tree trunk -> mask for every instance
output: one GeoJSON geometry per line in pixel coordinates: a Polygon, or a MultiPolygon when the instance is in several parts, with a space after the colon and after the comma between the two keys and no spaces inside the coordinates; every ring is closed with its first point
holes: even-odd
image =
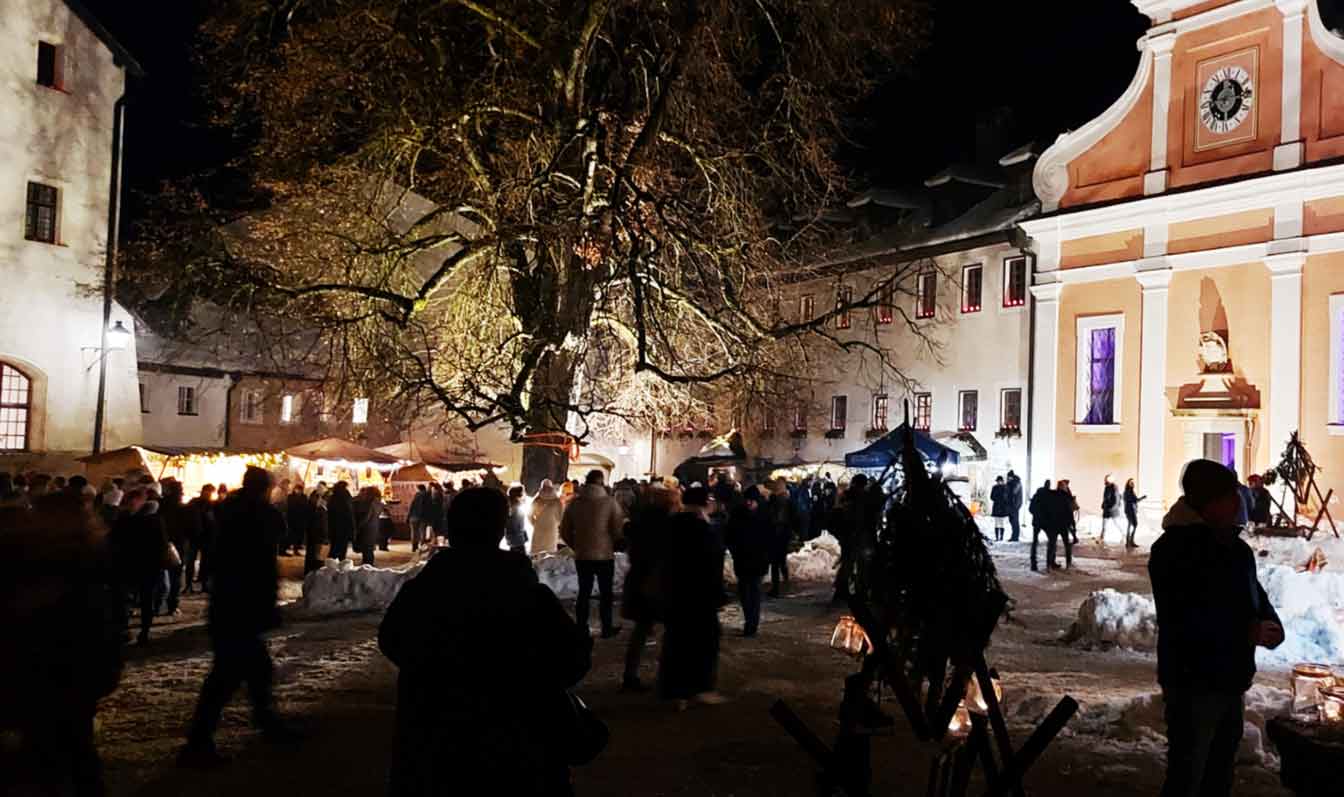
{"type": "Polygon", "coordinates": [[[535,495],[543,479],[549,479],[557,485],[568,478],[569,454],[567,447],[559,447],[562,434],[567,434],[567,413],[560,410],[569,405],[574,382],[573,354],[563,352],[547,352],[542,357],[529,386],[529,405],[527,413],[527,435],[547,435],[540,443],[524,442],[521,474],[519,478],[529,495],[535,495]]]}

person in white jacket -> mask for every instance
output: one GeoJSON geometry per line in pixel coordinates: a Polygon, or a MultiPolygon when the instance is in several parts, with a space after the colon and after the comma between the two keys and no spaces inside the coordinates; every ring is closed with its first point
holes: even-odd
{"type": "Polygon", "coordinates": [[[551,480],[546,479],[541,482],[539,490],[532,503],[530,518],[533,530],[532,539],[532,553],[553,553],[557,548],[559,537],[559,530],[564,509],[557,490],[551,480]]]}

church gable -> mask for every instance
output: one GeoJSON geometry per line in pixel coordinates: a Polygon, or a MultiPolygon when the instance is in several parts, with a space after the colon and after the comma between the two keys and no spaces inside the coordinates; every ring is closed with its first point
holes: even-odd
{"type": "Polygon", "coordinates": [[[1325,30],[1315,0],[1239,0],[1235,2],[1180,0],[1131,0],[1154,23],[1139,43],[1141,55],[1135,78],[1128,90],[1106,113],[1076,131],[1065,133],[1039,158],[1034,183],[1045,211],[1163,193],[1169,190],[1296,168],[1306,163],[1344,155],[1344,103],[1330,100],[1344,92],[1344,41],[1325,30]]]}

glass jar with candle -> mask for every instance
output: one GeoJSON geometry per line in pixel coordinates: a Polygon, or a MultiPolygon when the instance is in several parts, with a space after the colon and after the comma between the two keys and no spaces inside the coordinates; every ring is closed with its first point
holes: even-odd
{"type": "Polygon", "coordinates": [[[1319,693],[1321,698],[1320,709],[1320,718],[1322,722],[1338,725],[1344,725],[1344,686],[1323,687],[1319,693]]]}
{"type": "Polygon", "coordinates": [[[1291,681],[1293,699],[1292,704],[1292,714],[1302,716],[1307,716],[1314,719],[1319,716],[1321,701],[1320,689],[1334,687],[1334,677],[1329,665],[1310,663],[1301,663],[1294,666],[1291,681]]]}

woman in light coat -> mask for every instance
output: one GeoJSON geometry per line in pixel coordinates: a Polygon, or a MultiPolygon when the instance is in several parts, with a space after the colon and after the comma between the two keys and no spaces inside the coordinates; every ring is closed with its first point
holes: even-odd
{"type": "Polygon", "coordinates": [[[557,549],[559,528],[563,512],[563,504],[551,480],[546,479],[541,482],[539,490],[533,501],[530,516],[533,530],[532,543],[532,553],[553,553],[557,549]]]}

